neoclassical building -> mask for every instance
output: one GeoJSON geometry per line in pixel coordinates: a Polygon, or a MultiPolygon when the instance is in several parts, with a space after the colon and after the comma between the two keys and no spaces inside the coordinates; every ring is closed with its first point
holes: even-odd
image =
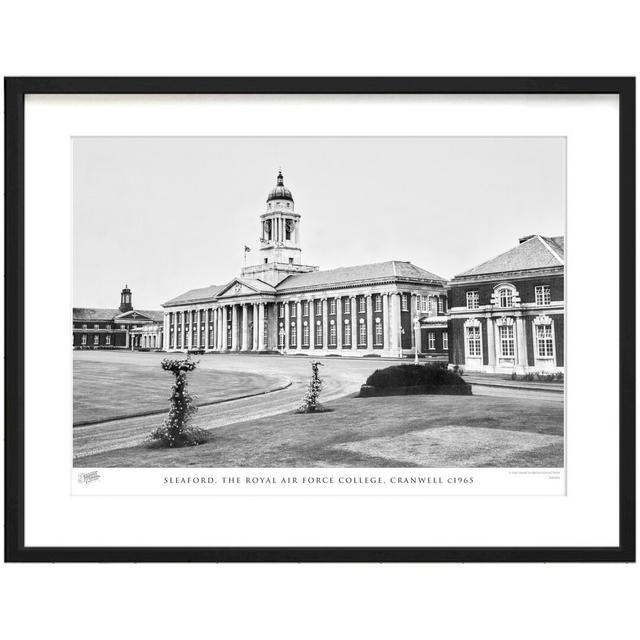
{"type": "Polygon", "coordinates": [[[449,325],[452,343],[450,355],[451,362],[472,371],[503,372],[564,371],[564,236],[550,237],[533,235],[521,238],[519,244],[498,256],[455,276],[449,283],[449,325]]]}
{"type": "Polygon", "coordinates": [[[126,284],[121,293],[120,306],[116,308],[95,308],[73,307],[73,347],[81,349],[137,349],[141,348],[156,349],[162,349],[163,311],[136,310],[132,306],[132,293],[126,284]]]}
{"type": "Polygon", "coordinates": [[[384,356],[400,357],[417,352],[444,357],[448,351],[446,280],[408,262],[394,261],[324,270],[302,263],[300,236],[301,214],[296,211],[293,197],[279,171],[276,185],[268,194],[265,211],[260,216],[260,242],[258,263],[241,268],[241,273],[226,284],[190,290],[164,303],[164,344],[167,351],[279,351],[286,354],[384,356]]]}

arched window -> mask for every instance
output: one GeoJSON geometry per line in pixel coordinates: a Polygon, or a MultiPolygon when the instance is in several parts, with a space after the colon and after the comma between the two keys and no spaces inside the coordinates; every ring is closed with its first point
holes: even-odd
{"type": "Polygon", "coordinates": [[[509,287],[502,287],[497,291],[498,302],[500,307],[504,308],[513,306],[513,289],[509,287]]]}

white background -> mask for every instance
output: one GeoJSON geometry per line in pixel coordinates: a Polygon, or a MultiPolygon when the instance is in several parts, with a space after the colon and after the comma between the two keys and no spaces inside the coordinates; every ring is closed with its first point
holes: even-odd
{"type": "Polygon", "coordinates": [[[267,130],[274,135],[496,135],[567,136],[567,376],[567,496],[560,497],[563,481],[559,479],[555,493],[545,477],[530,475],[519,493],[513,486],[525,479],[489,469],[477,474],[478,485],[454,497],[373,495],[320,499],[308,496],[239,498],[196,495],[179,499],[168,492],[149,501],[149,478],[163,471],[105,471],[100,487],[89,485],[86,492],[108,494],[85,499],[70,495],[71,430],[59,427],[71,424],[72,356],[68,341],[54,340],[47,345],[47,359],[56,363],[55,379],[42,361],[42,344],[28,339],[25,348],[25,537],[26,546],[359,546],[615,546],[618,542],[618,494],[617,385],[617,278],[600,265],[617,265],[618,112],[616,96],[222,96],[118,96],[114,97],[29,95],[25,111],[25,297],[26,335],[37,335],[42,329],[41,309],[48,309],[47,330],[58,336],[68,335],[71,306],[71,184],[70,141],[74,135],[255,135],[267,130]],[[590,376],[593,354],[583,346],[593,341],[592,329],[574,310],[574,301],[589,300],[595,291],[607,291],[607,339],[611,350],[608,376],[590,376]],[[122,492],[122,480],[133,475],[126,500],[110,497],[122,492]],[[608,225],[602,225],[603,212],[611,212],[608,225]],[[592,259],[597,246],[601,264],[592,259]]]}
{"type": "MultiPolygon", "coordinates": [[[[427,3],[326,2],[316,6],[281,1],[277,3],[241,3],[233,10],[231,3],[111,3],[90,9],[85,3],[16,3],[2,15],[1,56],[4,75],[273,75],[634,75],[638,73],[637,19],[630,3],[485,2],[427,3]]],[[[501,566],[471,565],[447,566],[11,566],[2,568],[3,623],[15,638],[63,636],[67,638],[157,637],[379,637],[528,638],[573,636],[582,638],[631,635],[637,626],[638,567],[634,566],[501,566]],[[166,613],[169,592],[180,614],[166,613]]]]}

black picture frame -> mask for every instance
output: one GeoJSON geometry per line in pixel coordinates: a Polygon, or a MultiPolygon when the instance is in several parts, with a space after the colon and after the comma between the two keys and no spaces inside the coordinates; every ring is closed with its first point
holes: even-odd
{"type": "Polygon", "coordinates": [[[359,77],[89,77],[18,77],[5,80],[5,561],[12,562],[635,562],[635,77],[359,77]],[[24,487],[24,210],[25,96],[29,94],[416,94],[616,94],[619,99],[620,304],[619,475],[619,545],[614,547],[211,547],[26,547],[24,537],[25,496],[24,487]]]}

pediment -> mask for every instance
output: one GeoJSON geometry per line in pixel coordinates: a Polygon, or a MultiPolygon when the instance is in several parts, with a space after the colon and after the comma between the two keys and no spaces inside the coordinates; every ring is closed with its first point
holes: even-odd
{"type": "Polygon", "coordinates": [[[152,321],[154,319],[138,311],[132,310],[119,315],[114,319],[121,320],[134,320],[139,321],[143,320],[152,321]]]}
{"type": "Polygon", "coordinates": [[[239,279],[233,279],[217,296],[217,298],[229,298],[240,297],[250,295],[255,295],[261,293],[258,289],[253,287],[248,283],[239,279]]]}

